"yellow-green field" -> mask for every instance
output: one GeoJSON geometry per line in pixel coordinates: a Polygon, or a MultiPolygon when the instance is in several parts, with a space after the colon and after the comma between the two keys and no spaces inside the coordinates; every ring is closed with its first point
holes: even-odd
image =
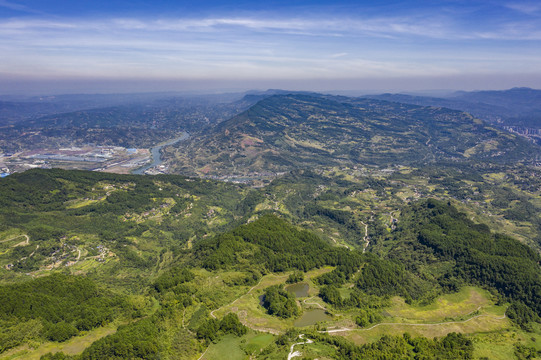
{"type": "Polygon", "coordinates": [[[402,334],[406,332],[413,336],[436,337],[442,337],[452,332],[470,334],[480,332],[486,332],[497,331],[509,327],[511,322],[506,318],[497,317],[486,315],[488,316],[476,317],[466,321],[456,322],[446,322],[431,324],[415,324],[393,323],[383,323],[367,330],[359,329],[345,332],[335,333],[333,335],[342,335],[357,344],[362,344],[372,342],[377,340],[382,336],[387,334],[398,335],[402,334]]]}
{"type": "MultiPolygon", "coordinates": [[[[412,321],[425,322],[440,322],[446,319],[450,320],[470,315],[478,310],[484,312],[488,308],[494,308],[493,303],[489,300],[490,294],[484,290],[472,287],[464,287],[460,292],[453,294],[447,294],[438,298],[431,304],[424,306],[413,306],[407,305],[403,299],[399,297],[392,298],[392,306],[386,310],[392,316],[401,320],[400,322],[412,321]]],[[[502,314],[506,309],[497,309],[502,314]]]]}
{"type": "Polygon", "coordinates": [[[5,360],[13,360],[17,359],[24,360],[39,360],[42,355],[50,352],[54,353],[59,352],[63,352],[68,355],[76,355],[81,353],[94,342],[106,336],[116,332],[118,324],[109,324],[109,325],[89,331],[82,335],[73,338],[63,343],[49,342],[38,344],[32,348],[26,345],[12,349],[0,355],[0,359],[5,360]]]}
{"type": "Polygon", "coordinates": [[[453,332],[469,334],[499,331],[510,327],[511,323],[505,315],[506,306],[498,306],[494,304],[489,293],[482,289],[474,287],[465,287],[459,293],[443,295],[427,306],[407,305],[402,298],[394,297],[391,301],[391,306],[384,311],[390,316],[381,323],[364,329],[356,329],[349,331],[337,332],[332,334],[344,336],[358,344],[362,344],[378,340],[382,336],[386,334],[401,334],[408,331],[412,336],[441,337],[453,332]]]}
{"type": "Polygon", "coordinates": [[[510,328],[502,331],[477,334],[472,338],[474,345],[474,354],[475,358],[479,358],[486,357],[492,360],[505,360],[515,358],[514,353],[514,345],[518,343],[526,346],[536,348],[539,352],[541,349],[541,334],[538,328],[537,332],[529,333],[522,330],[514,328],[510,328]]]}

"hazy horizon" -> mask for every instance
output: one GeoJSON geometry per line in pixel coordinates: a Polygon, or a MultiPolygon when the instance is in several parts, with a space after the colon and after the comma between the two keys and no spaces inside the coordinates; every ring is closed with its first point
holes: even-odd
{"type": "Polygon", "coordinates": [[[428,3],[412,1],[384,1],[374,4],[368,1],[319,1],[316,6],[310,1],[274,1],[263,3],[244,1],[208,1],[199,3],[167,0],[133,2],[122,0],[75,2],[63,0],[0,0],[0,94],[38,95],[80,93],[117,93],[173,91],[216,92],[274,88],[293,90],[322,91],[400,92],[433,89],[466,90],[497,90],[519,87],[541,88],[541,4],[530,1],[437,1],[428,3]]]}

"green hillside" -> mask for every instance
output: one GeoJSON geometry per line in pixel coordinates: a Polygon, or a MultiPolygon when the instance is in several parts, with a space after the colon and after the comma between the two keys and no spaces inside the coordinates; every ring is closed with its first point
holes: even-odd
{"type": "MultiPolygon", "coordinates": [[[[402,94],[385,94],[369,96],[370,98],[424,106],[433,106],[444,107],[457,110],[465,111],[496,126],[507,126],[527,128],[537,130],[541,128],[541,90],[526,88],[512,88],[514,89],[495,91],[478,91],[468,92],[462,91],[454,93],[442,98],[423,96],[417,96],[402,94]]],[[[532,137],[539,145],[539,137],[532,137]]]]}
{"type": "Polygon", "coordinates": [[[422,165],[444,160],[458,162],[471,161],[510,162],[523,161],[535,157],[538,148],[519,137],[493,128],[465,113],[442,108],[424,107],[366,99],[324,96],[296,95],[275,95],[262,100],[240,115],[221,123],[211,131],[182,144],[169,161],[175,171],[188,174],[209,175],[239,174],[289,171],[298,168],[348,165],[422,165]]]}
{"type": "Polygon", "coordinates": [[[209,359],[221,359],[225,351],[236,358],[284,359],[301,334],[315,342],[303,346],[303,357],[343,359],[394,357],[445,358],[520,357],[540,351],[541,332],[539,323],[540,270],[538,253],[514,238],[536,247],[539,180],[534,169],[496,165],[476,169],[444,166],[387,172],[372,168],[331,169],[323,172],[295,171],[258,190],[238,185],[171,175],[141,176],[58,170],[33,170],[0,179],[0,359],[98,359],[127,358],[198,359],[205,351],[209,359]],[[294,298],[288,287],[306,287],[306,293],[294,298]],[[319,310],[320,322],[309,321],[319,310]],[[532,215],[519,214],[532,206],[532,215]],[[528,222],[529,233],[519,226],[528,222]],[[504,229],[504,235],[490,229],[504,229]],[[487,211],[499,217],[484,215],[487,211]]]}

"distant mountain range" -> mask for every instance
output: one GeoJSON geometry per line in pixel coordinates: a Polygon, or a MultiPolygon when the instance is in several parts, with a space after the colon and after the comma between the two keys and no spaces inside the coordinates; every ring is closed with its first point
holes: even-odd
{"type": "MultiPolygon", "coordinates": [[[[429,107],[365,98],[354,98],[313,94],[297,93],[267,96],[244,112],[228,120],[182,144],[170,162],[175,171],[200,175],[239,174],[268,171],[278,172],[307,167],[363,164],[382,165],[420,165],[438,161],[471,161],[515,162],[536,157],[540,149],[518,136],[495,128],[465,112],[438,107],[429,107]]],[[[386,96],[396,101],[392,95],[386,96]]]]}
{"type": "Polygon", "coordinates": [[[419,96],[400,94],[387,94],[368,96],[370,98],[426,106],[433,106],[444,107],[468,112],[486,121],[507,126],[520,126],[541,129],[541,90],[526,88],[514,88],[509,90],[497,91],[492,91],[456,92],[446,97],[437,97],[419,96]]]}
{"type": "Polygon", "coordinates": [[[102,95],[69,95],[43,98],[11,99],[17,101],[0,101],[0,151],[15,152],[23,150],[76,145],[88,143],[144,148],[172,138],[185,131],[194,132],[228,119],[253,105],[257,100],[243,99],[243,94],[228,94],[196,96],[182,96],[167,94],[102,95]]]}
{"type": "Polygon", "coordinates": [[[71,95],[25,98],[0,97],[0,151],[9,152],[90,143],[131,147],[149,147],[186,131],[192,134],[190,141],[179,145],[178,150],[165,149],[172,171],[193,175],[240,174],[259,172],[278,172],[307,167],[364,164],[388,166],[394,164],[421,165],[438,161],[483,161],[506,162],[529,161],[540,156],[539,147],[529,144],[516,134],[525,136],[541,145],[541,90],[515,88],[503,91],[457,92],[443,98],[398,94],[383,94],[358,98],[281,90],[251,91],[244,94],[182,95],[173,93],[117,95],[71,95]]]}
{"type": "Polygon", "coordinates": [[[75,122],[76,127],[80,113],[89,113],[85,116],[90,119],[96,114],[113,109],[127,110],[131,112],[143,109],[147,110],[154,109],[172,109],[202,107],[235,102],[242,98],[244,94],[239,93],[200,95],[193,95],[170,92],[160,93],[108,94],[80,94],[32,97],[0,96],[0,127],[8,125],[18,124],[25,127],[42,124],[57,116],[65,120],[75,122]]]}

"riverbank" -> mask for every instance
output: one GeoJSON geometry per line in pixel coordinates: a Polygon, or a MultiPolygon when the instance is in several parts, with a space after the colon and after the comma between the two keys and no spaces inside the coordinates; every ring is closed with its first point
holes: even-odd
{"type": "Polygon", "coordinates": [[[161,149],[167,146],[173,145],[179,142],[187,140],[190,136],[189,132],[184,132],[180,137],[161,143],[154,147],[150,149],[152,161],[151,163],[132,171],[132,175],[133,174],[143,175],[148,169],[153,168],[162,164],[163,160],[161,156],[161,149]]]}

